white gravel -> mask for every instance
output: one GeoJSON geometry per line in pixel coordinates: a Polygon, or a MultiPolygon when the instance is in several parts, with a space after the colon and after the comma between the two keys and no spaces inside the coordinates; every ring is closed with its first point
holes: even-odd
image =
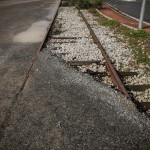
{"type": "MultiPolygon", "coordinates": [[[[67,55],[62,55],[62,58],[67,61],[76,60],[82,61],[93,60],[98,60],[103,64],[105,63],[105,61],[101,53],[96,44],[94,44],[91,36],[90,33],[82,19],[78,14],[78,10],[73,7],[69,8],[61,8],[59,15],[58,13],[57,22],[58,20],[59,24],[62,24],[62,33],[54,37],[75,37],[78,39],[69,39],[71,40],[65,39],[51,39],[50,44],[51,42],[51,47],[53,52],[59,54],[65,53],[67,55]],[[74,43],[52,43],[55,42],[68,42],[68,41],[72,42],[76,42],[74,43]],[[57,47],[57,50],[53,50],[55,46],[56,49],[57,47]]],[[[88,69],[89,68],[94,71],[96,71],[97,67],[97,65],[93,64],[92,65],[88,65],[88,69]]],[[[100,65],[99,64],[97,72],[98,71],[104,71],[106,70],[104,65],[100,65]]],[[[83,66],[79,67],[81,70],[81,71],[85,72],[87,68],[87,66],[83,66]]]]}
{"type": "MultiPolygon", "coordinates": [[[[55,35],[55,37],[75,37],[78,39],[70,39],[71,42],[68,42],[68,39],[51,39],[50,43],[50,47],[53,53],[61,54],[63,59],[67,61],[74,60],[100,60],[101,64],[105,62],[101,53],[96,44],[94,44],[91,36],[90,35],[89,31],[86,26],[82,19],[79,15],[78,10],[73,7],[62,7],[59,12],[58,14],[57,21],[62,25],[61,29],[61,33],[59,35],[55,35]],[[58,43],[60,42],[67,42],[69,43],[58,43]]],[[[95,20],[94,16],[91,14],[86,10],[82,10],[83,13],[86,18],[97,36],[102,45],[106,51],[111,60],[114,64],[115,68],[120,71],[134,71],[138,73],[138,76],[130,77],[129,76],[126,80],[127,85],[146,84],[150,84],[150,75],[148,78],[143,72],[145,66],[141,64],[140,65],[138,69],[134,67],[136,63],[136,62],[133,58],[132,49],[126,48],[129,46],[125,43],[117,42],[117,40],[112,30],[111,30],[107,27],[99,25],[95,20]]],[[[135,94],[135,98],[140,101],[149,101],[150,103],[150,89],[149,89],[144,92],[132,92],[135,94]]],[[[104,65],[99,65],[98,67],[95,63],[91,65],[78,67],[84,72],[88,68],[94,71],[98,71],[102,72],[106,71],[106,69],[104,65]]],[[[108,78],[106,79],[105,77],[105,83],[111,83],[108,78]]],[[[121,38],[121,35],[117,35],[120,36],[121,38]]]]}
{"type": "MultiPolygon", "coordinates": [[[[148,76],[144,73],[145,65],[141,64],[140,64],[138,68],[135,67],[135,63],[136,65],[137,63],[132,53],[132,49],[126,48],[128,47],[127,43],[119,42],[117,42],[117,40],[114,36],[114,32],[107,27],[106,27],[98,25],[94,19],[95,19],[92,14],[88,13],[88,11],[86,10],[84,10],[82,11],[85,17],[88,21],[92,28],[96,34],[99,40],[106,51],[112,62],[114,62],[114,65],[117,70],[122,71],[134,71],[138,73],[138,76],[130,77],[126,78],[126,82],[128,85],[149,84],[150,84],[150,76],[148,76]]],[[[149,101],[150,103],[150,89],[149,89],[144,92],[137,92],[131,91],[134,93],[135,97],[137,100],[146,102],[149,101]]],[[[116,35],[121,37],[123,35],[116,35]]]]}

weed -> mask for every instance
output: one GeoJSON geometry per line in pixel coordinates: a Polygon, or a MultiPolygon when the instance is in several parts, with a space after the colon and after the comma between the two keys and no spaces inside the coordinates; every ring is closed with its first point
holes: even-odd
{"type": "Polygon", "coordinates": [[[100,8],[102,6],[102,2],[104,1],[100,0],[88,0],[91,5],[95,8],[100,8]]]}
{"type": "Polygon", "coordinates": [[[121,62],[119,62],[120,66],[120,68],[123,67],[123,63],[121,62]]]}
{"type": "Polygon", "coordinates": [[[80,12],[78,10],[77,16],[81,16],[80,12]]]}
{"type": "Polygon", "coordinates": [[[131,37],[138,38],[146,38],[150,37],[150,34],[143,30],[127,30],[129,31],[125,31],[124,34],[131,37]]]}
{"type": "Polygon", "coordinates": [[[62,33],[61,28],[62,28],[62,24],[57,21],[56,21],[52,29],[52,34],[54,35],[58,35],[62,33]]]}
{"type": "Polygon", "coordinates": [[[79,1],[81,0],[68,0],[69,7],[70,6],[77,6],[79,1]]]}
{"type": "Polygon", "coordinates": [[[90,11],[89,12],[93,14],[95,16],[100,16],[98,12],[93,8],[92,8],[88,10],[90,11]]]}
{"type": "Polygon", "coordinates": [[[101,7],[102,5],[102,0],[68,0],[68,4],[71,6],[76,6],[82,9],[86,9],[94,7],[101,7]]]}
{"type": "Polygon", "coordinates": [[[88,0],[78,0],[77,6],[82,9],[87,9],[92,7],[92,6],[89,2],[88,0]]]}
{"type": "Polygon", "coordinates": [[[55,30],[53,30],[53,35],[57,35],[61,34],[61,31],[57,29],[55,30]]]}
{"type": "Polygon", "coordinates": [[[150,65],[150,59],[146,53],[145,55],[145,53],[142,49],[138,48],[134,48],[132,52],[134,55],[138,63],[142,63],[150,65]]]}
{"type": "MultiPolygon", "coordinates": [[[[110,20],[106,18],[101,15],[94,9],[90,9],[89,12],[96,16],[96,20],[100,25],[107,26],[112,30],[115,35],[116,41],[119,42],[127,43],[128,45],[128,47],[126,48],[132,49],[132,53],[137,63],[137,65],[142,63],[143,64],[147,66],[146,71],[150,71],[150,34],[143,30],[136,30],[130,29],[126,27],[121,25],[118,21],[112,20],[110,20]],[[120,35],[122,36],[117,36],[120,35]]],[[[122,64],[119,65],[122,66],[122,64]]],[[[133,67],[135,65],[134,63],[133,67]]]]}
{"type": "Polygon", "coordinates": [[[107,19],[98,23],[101,24],[99,25],[114,27],[112,28],[119,26],[121,24],[117,21],[115,20],[111,20],[107,19]]]}

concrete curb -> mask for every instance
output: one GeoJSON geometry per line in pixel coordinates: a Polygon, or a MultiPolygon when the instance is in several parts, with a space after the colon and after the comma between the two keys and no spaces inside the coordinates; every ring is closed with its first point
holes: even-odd
{"type": "MultiPolygon", "coordinates": [[[[95,10],[101,15],[107,18],[108,19],[113,20],[113,19],[107,16],[102,13],[97,9],[95,10]]],[[[129,28],[135,30],[139,30],[136,28],[132,27],[122,23],[120,24],[122,25],[129,28]]]]}
{"type": "MultiPolygon", "coordinates": [[[[137,21],[138,21],[140,20],[136,18],[125,13],[119,10],[113,6],[107,3],[104,4],[106,4],[118,13],[130,19],[137,21]]],[[[144,24],[149,25],[150,25],[150,23],[143,21],[144,24]]]]}

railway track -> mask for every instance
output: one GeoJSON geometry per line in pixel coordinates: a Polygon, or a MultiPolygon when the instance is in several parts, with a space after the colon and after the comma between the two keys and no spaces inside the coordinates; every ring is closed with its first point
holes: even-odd
{"type": "Polygon", "coordinates": [[[121,92],[129,98],[136,104],[137,108],[141,111],[147,112],[147,114],[149,114],[150,104],[149,102],[140,102],[136,99],[136,95],[134,94],[138,91],[139,92],[144,92],[149,89],[150,89],[150,85],[148,84],[133,84],[135,85],[126,84],[126,78],[134,76],[138,76],[138,72],[130,71],[120,71],[115,68],[115,64],[113,63],[112,63],[99,40],[96,35],[91,26],[88,22],[83,13],[79,9],[75,8],[70,8],[64,7],[66,8],[60,8],[60,16],[59,13],[55,23],[52,31],[48,40],[47,45],[51,50],[54,53],[58,55],[68,62],[70,65],[83,72],[87,74],[89,74],[98,81],[102,82],[121,92]],[[65,13],[67,13],[66,16],[71,17],[73,12],[76,15],[71,18],[75,18],[75,16],[77,16],[77,20],[72,19],[68,22],[69,21],[65,18],[65,13]],[[78,32],[78,28],[82,28],[84,32],[78,32]],[[70,12],[71,10],[71,14],[69,14],[69,10],[70,12]],[[64,23],[60,21],[64,20],[64,23]],[[92,53],[96,53],[93,55],[92,57],[92,53]]]}

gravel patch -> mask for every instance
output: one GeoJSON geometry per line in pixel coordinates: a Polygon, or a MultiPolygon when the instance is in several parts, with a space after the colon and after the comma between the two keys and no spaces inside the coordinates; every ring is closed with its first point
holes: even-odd
{"type": "MultiPolygon", "coordinates": [[[[128,45],[125,43],[121,42],[117,42],[117,39],[114,37],[116,36],[113,31],[108,28],[109,27],[102,26],[97,23],[97,21],[95,21],[96,17],[94,17],[90,12],[89,14],[87,10],[84,10],[82,11],[85,17],[88,21],[95,33],[105,50],[107,54],[111,60],[113,62],[116,69],[116,70],[121,71],[130,71],[137,72],[138,74],[138,76],[134,76],[128,77],[125,79],[126,84],[129,85],[135,85],[150,84],[150,76],[148,76],[144,73],[145,65],[140,64],[137,69],[135,66],[136,65],[137,65],[135,58],[134,60],[134,56],[132,53],[132,49],[128,48],[128,45]]],[[[150,89],[148,89],[144,92],[136,92],[132,91],[132,92],[137,100],[145,102],[150,102],[150,89]]],[[[121,38],[123,36],[121,35],[117,35],[121,38]]]]}
{"type": "Polygon", "coordinates": [[[29,149],[38,150],[82,150],[80,149],[87,150],[110,149],[114,150],[119,149],[132,149],[137,150],[141,149],[145,150],[149,148],[150,144],[149,140],[150,132],[150,123],[148,118],[142,113],[138,112],[133,103],[123,95],[103,84],[100,84],[91,78],[90,76],[77,71],[62,61],[63,60],[50,52],[49,48],[45,48],[40,54],[34,70],[30,76],[22,93],[19,97],[18,102],[14,105],[8,127],[6,128],[4,137],[0,145],[0,149],[6,149],[25,150],[29,149]]]}
{"type": "MultiPolygon", "coordinates": [[[[73,37],[77,39],[54,39],[52,38],[49,42],[48,47],[50,47],[52,52],[60,56],[67,61],[76,60],[80,61],[95,60],[99,60],[104,65],[105,61],[100,51],[97,46],[93,41],[89,31],[86,26],[79,14],[77,9],[73,7],[61,7],[57,19],[57,23],[61,26],[59,35],[52,35],[55,37],[73,37]]],[[[95,21],[96,17],[95,17],[90,13],[86,10],[82,10],[85,17],[88,21],[105,50],[107,54],[110,58],[113,63],[116,70],[121,71],[126,71],[137,72],[138,76],[125,77],[125,81],[127,85],[150,84],[150,77],[143,73],[145,66],[141,64],[138,68],[134,67],[136,62],[133,58],[132,49],[129,49],[127,43],[118,42],[112,30],[107,27],[99,25],[97,21],[95,21]]],[[[77,67],[83,72],[85,72],[89,69],[96,72],[96,71],[101,72],[106,72],[105,66],[103,65],[92,64],[92,65],[85,65],[77,67]]],[[[136,100],[146,102],[150,102],[150,89],[148,89],[143,92],[138,92],[130,91],[133,93],[136,100]]],[[[111,78],[103,77],[103,82],[109,85],[113,85],[110,79],[111,78]]],[[[120,36],[122,35],[117,35],[120,36]]]]}

